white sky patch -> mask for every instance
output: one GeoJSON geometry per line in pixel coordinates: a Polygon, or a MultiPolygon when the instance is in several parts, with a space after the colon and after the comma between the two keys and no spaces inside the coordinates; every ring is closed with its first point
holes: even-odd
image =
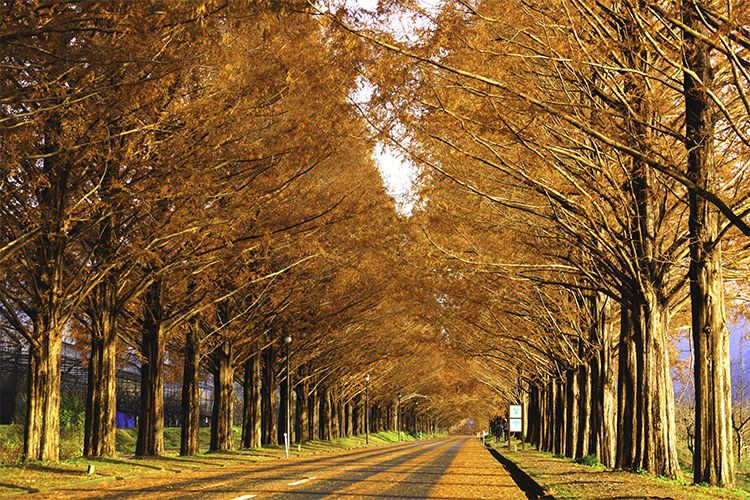
{"type": "MultiPolygon", "coordinates": [[[[415,184],[419,173],[419,168],[402,153],[395,148],[381,143],[380,147],[375,156],[382,179],[387,192],[394,200],[397,210],[405,216],[409,216],[414,208],[416,201],[416,188],[415,184]]],[[[424,19],[406,18],[395,14],[390,17],[390,30],[399,38],[408,38],[412,35],[414,29],[425,26],[428,21],[424,19]]],[[[357,92],[350,97],[356,105],[365,107],[373,91],[366,79],[360,79],[357,92]]],[[[351,0],[344,2],[347,6],[366,10],[373,13],[377,10],[378,0],[351,0]]],[[[436,10],[437,2],[433,1],[424,1],[422,6],[436,10]]]]}
{"type": "Polygon", "coordinates": [[[376,155],[379,170],[387,192],[395,201],[397,210],[401,213],[407,216],[411,214],[416,201],[415,184],[418,173],[418,167],[391,148],[385,145],[376,155]]]}

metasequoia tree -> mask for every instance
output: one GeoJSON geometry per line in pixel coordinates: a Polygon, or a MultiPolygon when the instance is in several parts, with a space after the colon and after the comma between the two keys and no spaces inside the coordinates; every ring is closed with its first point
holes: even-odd
{"type": "MultiPolygon", "coordinates": [[[[102,297],[108,295],[104,281],[113,263],[101,257],[111,243],[111,222],[120,202],[104,199],[97,190],[109,191],[122,187],[115,179],[119,173],[114,155],[99,154],[121,144],[122,137],[140,134],[144,124],[123,119],[122,87],[146,81],[142,74],[117,74],[123,66],[110,58],[124,57],[116,32],[126,29],[117,8],[111,11],[99,6],[39,5],[35,2],[18,2],[4,8],[3,55],[10,64],[3,69],[3,133],[5,138],[3,157],[18,159],[3,169],[4,212],[3,245],[8,242],[16,250],[14,268],[19,271],[25,268],[22,287],[3,295],[6,312],[16,327],[26,331],[32,322],[33,334],[27,335],[32,357],[28,400],[29,408],[25,443],[27,458],[56,458],[58,453],[59,362],[62,331],[91,290],[98,289],[102,297]],[[99,231],[99,243],[93,246],[84,242],[99,231]]],[[[155,39],[145,37],[140,44],[127,46],[129,56],[155,39]]],[[[111,322],[107,318],[96,322],[97,334],[111,322]]],[[[104,418],[114,417],[114,408],[104,418]]],[[[161,73],[155,72],[151,76],[157,80],[161,73]]]]}
{"type": "MultiPolygon", "coordinates": [[[[384,81],[391,95],[416,97],[390,109],[411,109],[410,105],[431,109],[430,126],[440,113],[457,124],[450,128],[415,126],[432,140],[446,145],[448,150],[509,176],[508,187],[522,183],[553,201],[555,222],[575,241],[583,242],[595,265],[573,262],[576,268],[623,305],[634,333],[623,337],[626,345],[633,345],[636,365],[628,365],[642,409],[636,409],[634,453],[624,460],[628,465],[678,477],[680,473],[676,458],[666,334],[670,308],[683,281],[671,265],[684,255],[685,230],[672,225],[681,218],[671,194],[693,193],[706,200],[744,232],[749,228],[723,199],[741,176],[720,187],[703,188],[681,173],[680,164],[693,149],[688,144],[684,154],[665,155],[681,137],[674,102],[688,103],[689,84],[679,80],[685,72],[679,56],[672,57],[656,41],[667,14],[639,6],[589,7],[577,2],[538,5],[532,1],[504,5],[446,6],[436,20],[432,43],[425,47],[378,41],[379,45],[442,70],[425,88],[431,91],[399,93],[393,81],[384,81]],[[485,103],[483,108],[451,105],[445,88],[463,90],[463,95],[485,103]],[[551,168],[528,170],[529,158],[514,154],[520,145],[551,168]],[[617,221],[619,212],[601,213],[606,206],[630,215],[617,221]],[[624,238],[610,232],[614,218],[624,238]],[[538,32],[541,36],[518,41],[528,32],[538,32]],[[468,59],[474,46],[486,48],[468,59]],[[577,221],[598,219],[596,227],[577,221]],[[549,174],[571,187],[550,182],[549,174]],[[502,77],[486,70],[504,68],[502,77]],[[631,255],[621,252],[623,241],[631,255]],[[434,57],[436,45],[444,52],[434,57]],[[665,202],[656,203],[656,191],[665,202]],[[558,29],[562,18],[567,30],[558,29]]],[[[451,167],[456,156],[439,158],[425,151],[417,156],[468,190],[508,205],[514,200],[486,189],[479,180],[451,167]]],[[[415,120],[393,113],[383,118],[411,123],[415,120]]],[[[734,125],[732,132],[741,143],[742,132],[734,125]]],[[[721,442],[725,433],[718,432],[711,441],[721,442]]],[[[413,69],[402,74],[427,76],[413,69]]]]}

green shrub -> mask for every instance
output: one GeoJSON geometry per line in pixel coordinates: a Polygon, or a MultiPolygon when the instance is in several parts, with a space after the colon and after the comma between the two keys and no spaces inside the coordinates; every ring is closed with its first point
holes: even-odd
{"type": "Polygon", "coordinates": [[[594,454],[590,454],[585,456],[577,458],[575,462],[579,464],[588,466],[593,467],[600,465],[598,457],[594,454]]]}
{"type": "Polygon", "coordinates": [[[22,426],[17,424],[0,426],[0,466],[17,466],[21,464],[23,460],[24,440],[24,430],[22,426]]]}
{"type": "Polygon", "coordinates": [[[85,403],[82,402],[74,398],[62,397],[60,404],[60,421],[61,428],[83,424],[85,417],[85,403]]]}
{"type": "Polygon", "coordinates": [[[60,460],[66,460],[68,459],[82,456],[83,450],[83,439],[84,435],[83,428],[83,423],[75,425],[69,425],[60,429],[60,460]]]}

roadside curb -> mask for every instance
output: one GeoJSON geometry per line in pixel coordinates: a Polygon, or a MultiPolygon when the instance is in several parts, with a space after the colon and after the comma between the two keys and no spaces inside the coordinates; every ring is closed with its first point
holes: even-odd
{"type": "Polygon", "coordinates": [[[490,453],[508,472],[517,484],[526,494],[527,498],[532,499],[536,499],[555,500],[555,498],[550,492],[550,488],[538,482],[530,475],[514,462],[503,455],[497,450],[489,445],[485,446],[490,453]]]}

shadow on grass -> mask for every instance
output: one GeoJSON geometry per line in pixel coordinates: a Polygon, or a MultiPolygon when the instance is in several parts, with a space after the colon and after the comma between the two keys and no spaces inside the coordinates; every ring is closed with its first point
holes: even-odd
{"type": "MultiPolygon", "coordinates": [[[[8,483],[0,483],[0,488],[7,488],[12,490],[16,489],[14,490],[24,491],[28,493],[36,493],[40,491],[38,488],[20,486],[20,485],[8,483]]],[[[6,494],[8,493],[7,491],[6,494]]]]}
{"type": "Polygon", "coordinates": [[[530,476],[513,462],[506,458],[494,448],[488,447],[490,453],[508,472],[521,490],[523,490],[527,498],[532,499],[555,499],[549,492],[547,488],[539,484],[530,476]]]}
{"type": "Polygon", "coordinates": [[[48,473],[66,475],[85,475],[85,471],[80,471],[57,467],[39,464],[36,464],[32,462],[28,462],[25,466],[26,470],[48,473]]]}

